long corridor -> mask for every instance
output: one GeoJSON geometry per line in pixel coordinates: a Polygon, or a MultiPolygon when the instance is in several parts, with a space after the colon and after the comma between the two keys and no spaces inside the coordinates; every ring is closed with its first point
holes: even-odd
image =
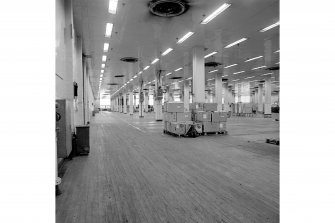
{"type": "Polygon", "coordinates": [[[139,119],[136,115],[132,116],[117,113],[101,112],[92,119],[90,130],[91,150],[90,155],[77,157],[65,163],[61,186],[62,194],[56,198],[56,218],[58,223],[77,222],[133,222],[154,223],[167,222],[171,223],[179,222],[279,222],[279,146],[264,143],[266,137],[279,137],[279,124],[272,119],[242,118],[234,118],[228,119],[227,128],[229,135],[215,135],[201,136],[197,138],[178,138],[162,133],[162,123],[154,121],[153,115],[148,115],[143,119],[139,119]],[[252,134],[248,125],[254,126],[252,134]]]}

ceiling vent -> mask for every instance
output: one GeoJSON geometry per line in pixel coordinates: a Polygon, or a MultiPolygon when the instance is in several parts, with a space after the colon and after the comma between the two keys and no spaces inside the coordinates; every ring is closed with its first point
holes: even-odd
{"type": "Polygon", "coordinates": [[[121,61],[130,63],[134,63],[138,62],[138,58],[132,57],[124,57],[120,59],[121,61]]]}
{"type": "Polygon", "coordinates": [[[222,78],[222,81],[228,81],[228,79],[226,78],[222,78]]]}
{"type": "Polygon", "coordinates": [[[118,83],[109,83],[106,85],[118,85],[118,83]]]}
{"type": "Polygon", "coordinates": [[[119,78],[124,77],[124,75],[120,74],[122,75],[116,75],[113,77],[119,78]]]}
{"type": "Polygon", "coordinates": [[[175,80],[177,79],[181,79],[183,77],[179,77],[178,76],[174,77],[169,78],[175,80]]]}
{"type": "Polygon", "coordinates": [[[189,6],[189,4],[184,0],[151,0],[148,5],[150,12],[154,15],[161,17],[173,17],[178,16],[184,13],[188,10],[189,6]]]}
{"type": "Polygon", "coordinates": [[[267,70],[271,70],[271,71],[275,70],[279,70],[279,66],[273,66],[275,67],[271,67],[267,68],[267,70]]]}
{"type": "Polygon", "coordinates": [[[205,65],[207,67],[216,67],[223,64],[221,64],[221,63],[213,61],[214,62],[206,62],[205,65]]]}

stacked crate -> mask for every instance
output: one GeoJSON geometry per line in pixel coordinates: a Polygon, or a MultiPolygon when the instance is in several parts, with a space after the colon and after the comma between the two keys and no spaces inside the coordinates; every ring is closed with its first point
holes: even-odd
{"type": "Polygon", "coordinates": [[[164,103],[164,109],[163,107],[164,115],[164,131],[165,131],[178,135],[184,135],[187,133],[189,126],[192,122],[191,112],[184,112],[184,103],[176,102],[166,102],[168,103],[164,103]]]}
{"type": "Polygon", "coordinates": [[[193,120],[197,123],[201,124],[203,133],[226,133],[226,129],[227,113],[225,112],[221,112],[217,111],[217,103],[191,103],[190,106],[190,110],[192,111],[193,115],[193,120]]]}

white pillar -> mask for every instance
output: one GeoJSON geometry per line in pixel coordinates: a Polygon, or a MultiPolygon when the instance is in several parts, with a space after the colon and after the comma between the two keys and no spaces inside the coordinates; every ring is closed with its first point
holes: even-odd
{"type": "Polygon", "coordinates": [[[218,72],[215,77],[215,101],[217,104],[217,109],[218,111],[222,111],[222,73],[220,72],[218,72]]]}
{"type": "MultiPolygon", "coordinates": [[[[264,96],[264,115],[271,115],[271,75],[267,75],[265,79],[264,90],[265,95],[264,96]]],[[[264,44],[264,50],[265,48],[264,55],[264,61],[266,66],[268,67],[271,65],[272,59],[272,55],[273,53],[272,48],[272,44],[271,40],[266,40],[264,44]]]]}
{"type": "Polygon", "coordinates": [[[259,83],[258,92],[258,111],[262,113],[263,113],[263,83],[259,83]]]}
{"type": "Polygon", "coordinates": [[[193,102],[201,102],[199,103],[205,102],[205,76],[204,55],[204,47],[198,46],[197,46],[193,48],[192,55],[193,78],[193,102]]]}
{"type": "Polygon", "coordinates": [[[146,112],[148,112],[148,108],[149,96],[149,92],[148,91],[144,91],[144,112],[148,113],[146,112]]]}
{"type": "Polygon", "coordinates": [[[134,97],[132,89],[129,93],[129,106],[130,106],[129,110],[129,114],[132,115],[133,115],[133,109],[134,105],[133,101],[134,97]]]}
{"type": "Polygon", "coordinates": [[[184,94],[183,98],[184,102],[184,111],[187,112],[189,111],[190,95],[190,89],[189,82],[185,80],[184,83],[184,94]]]}
{"type": "Polygon", "coordinates": [[[125,92],[123,95],[124,104],[123,105],[123,113],[126,114],[127,112],[127,105],[126,100],[127,96],[125,92]]]}
{"type": "Polygon", "coordinates": [[[225,112],[229,112],[230,110],[229,104],[230,102],[229,94],[228,83],[226,82],[227,83],[223,83],[224,98],[224,102],[223,111],[225,112]]]}
{"type": "Polygon", "coordinates": [[[156,65],[155,74],[155,86],[156,98],[154,98],[154,102],[155,106],[154,108],[155,112],[155,119],[156,121],[160,121],[163,120],[162,106],[162,102],[161,98],[158,98],[158,89],[161,88],[161,80],[160,71],[159,73],[156,65]]]}

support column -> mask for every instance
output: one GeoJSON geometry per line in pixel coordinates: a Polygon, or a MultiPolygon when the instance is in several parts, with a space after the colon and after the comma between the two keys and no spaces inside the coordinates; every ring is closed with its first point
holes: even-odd
{"type": "Polygon", "coordinates": [[[229,96],[230,92],[229,94],[228,83],[226,82],[224,83],[223,83],[224,99],[224,103],[223,110],[224,112],[228,112],[230,111],[230,107],[229,105],[230,101],[229,96]]]}
{"type": "MultiPolygon", "coordinates": [[[[271,117],[271,75],[267,75],[265,79],[264,90],[265,95],[264,96],[264,116],[269,117],[271,117]]],[[[266,40],[264,46],[265,51],[264,54],[264,58],[265,64],[268,68],[271,64],[273,51],[272,50],[272,44],[271,40],[266,40]]]]}
{"type": "Polygon", "coordinates": [[[205,76],[204,55],[204,47],[200,46],[193,47],[192,56],[193,78],[193,102],[198,102],[202,103],[205,102],[205,76]]]}
{"type": "Polygon", "coordinates": [[[258,112],[263,113],[263,83],[259,83],[258,92],[258,112]]]}
{"type": "Polygon", "coordinates": [[[148,90],[144,92],[144,112],[147,113],[148,113],[148,106],[149,98],[149,94],[148,90]]]}
{"type": "Polygon", "coordinates": [[[222,73],[220,72],[218,72],[215,77],[215,101],[217,104],[217,111],[222,111],[222,73]]]}
{"type": "Polygon", "coordinates": [[[190,90],[189,81],[186,81],[185,79],[184,84],[184,98],[183,96],[184,104],[184,110],[185,112],[189,112],[190,95],[190,90]]]}
{"type": "Polygon", "coordinates": [[[154,100],[155,108],[154,106],[155,114],[155,120],[157,121],[161,121],[163,120],[162,105],[162,96],[161,79],[160,72],[158,72],[158,69],[156,65],[155,74],[155,96],[154,100]]]}
{"type": "Polygon", "coordinates": [[[127,114],[127,106],[126,99],[127,97],[125,92],[123,95],[123,113],[126,114],[127,114]]]}
{"type": "Polygon", "coordinates": [[[133,111],[134,104],[133,101],[134,97],[132,89],[129,93],[129,114],[132,115],[133,115],[134,112],[133,111]]]}

